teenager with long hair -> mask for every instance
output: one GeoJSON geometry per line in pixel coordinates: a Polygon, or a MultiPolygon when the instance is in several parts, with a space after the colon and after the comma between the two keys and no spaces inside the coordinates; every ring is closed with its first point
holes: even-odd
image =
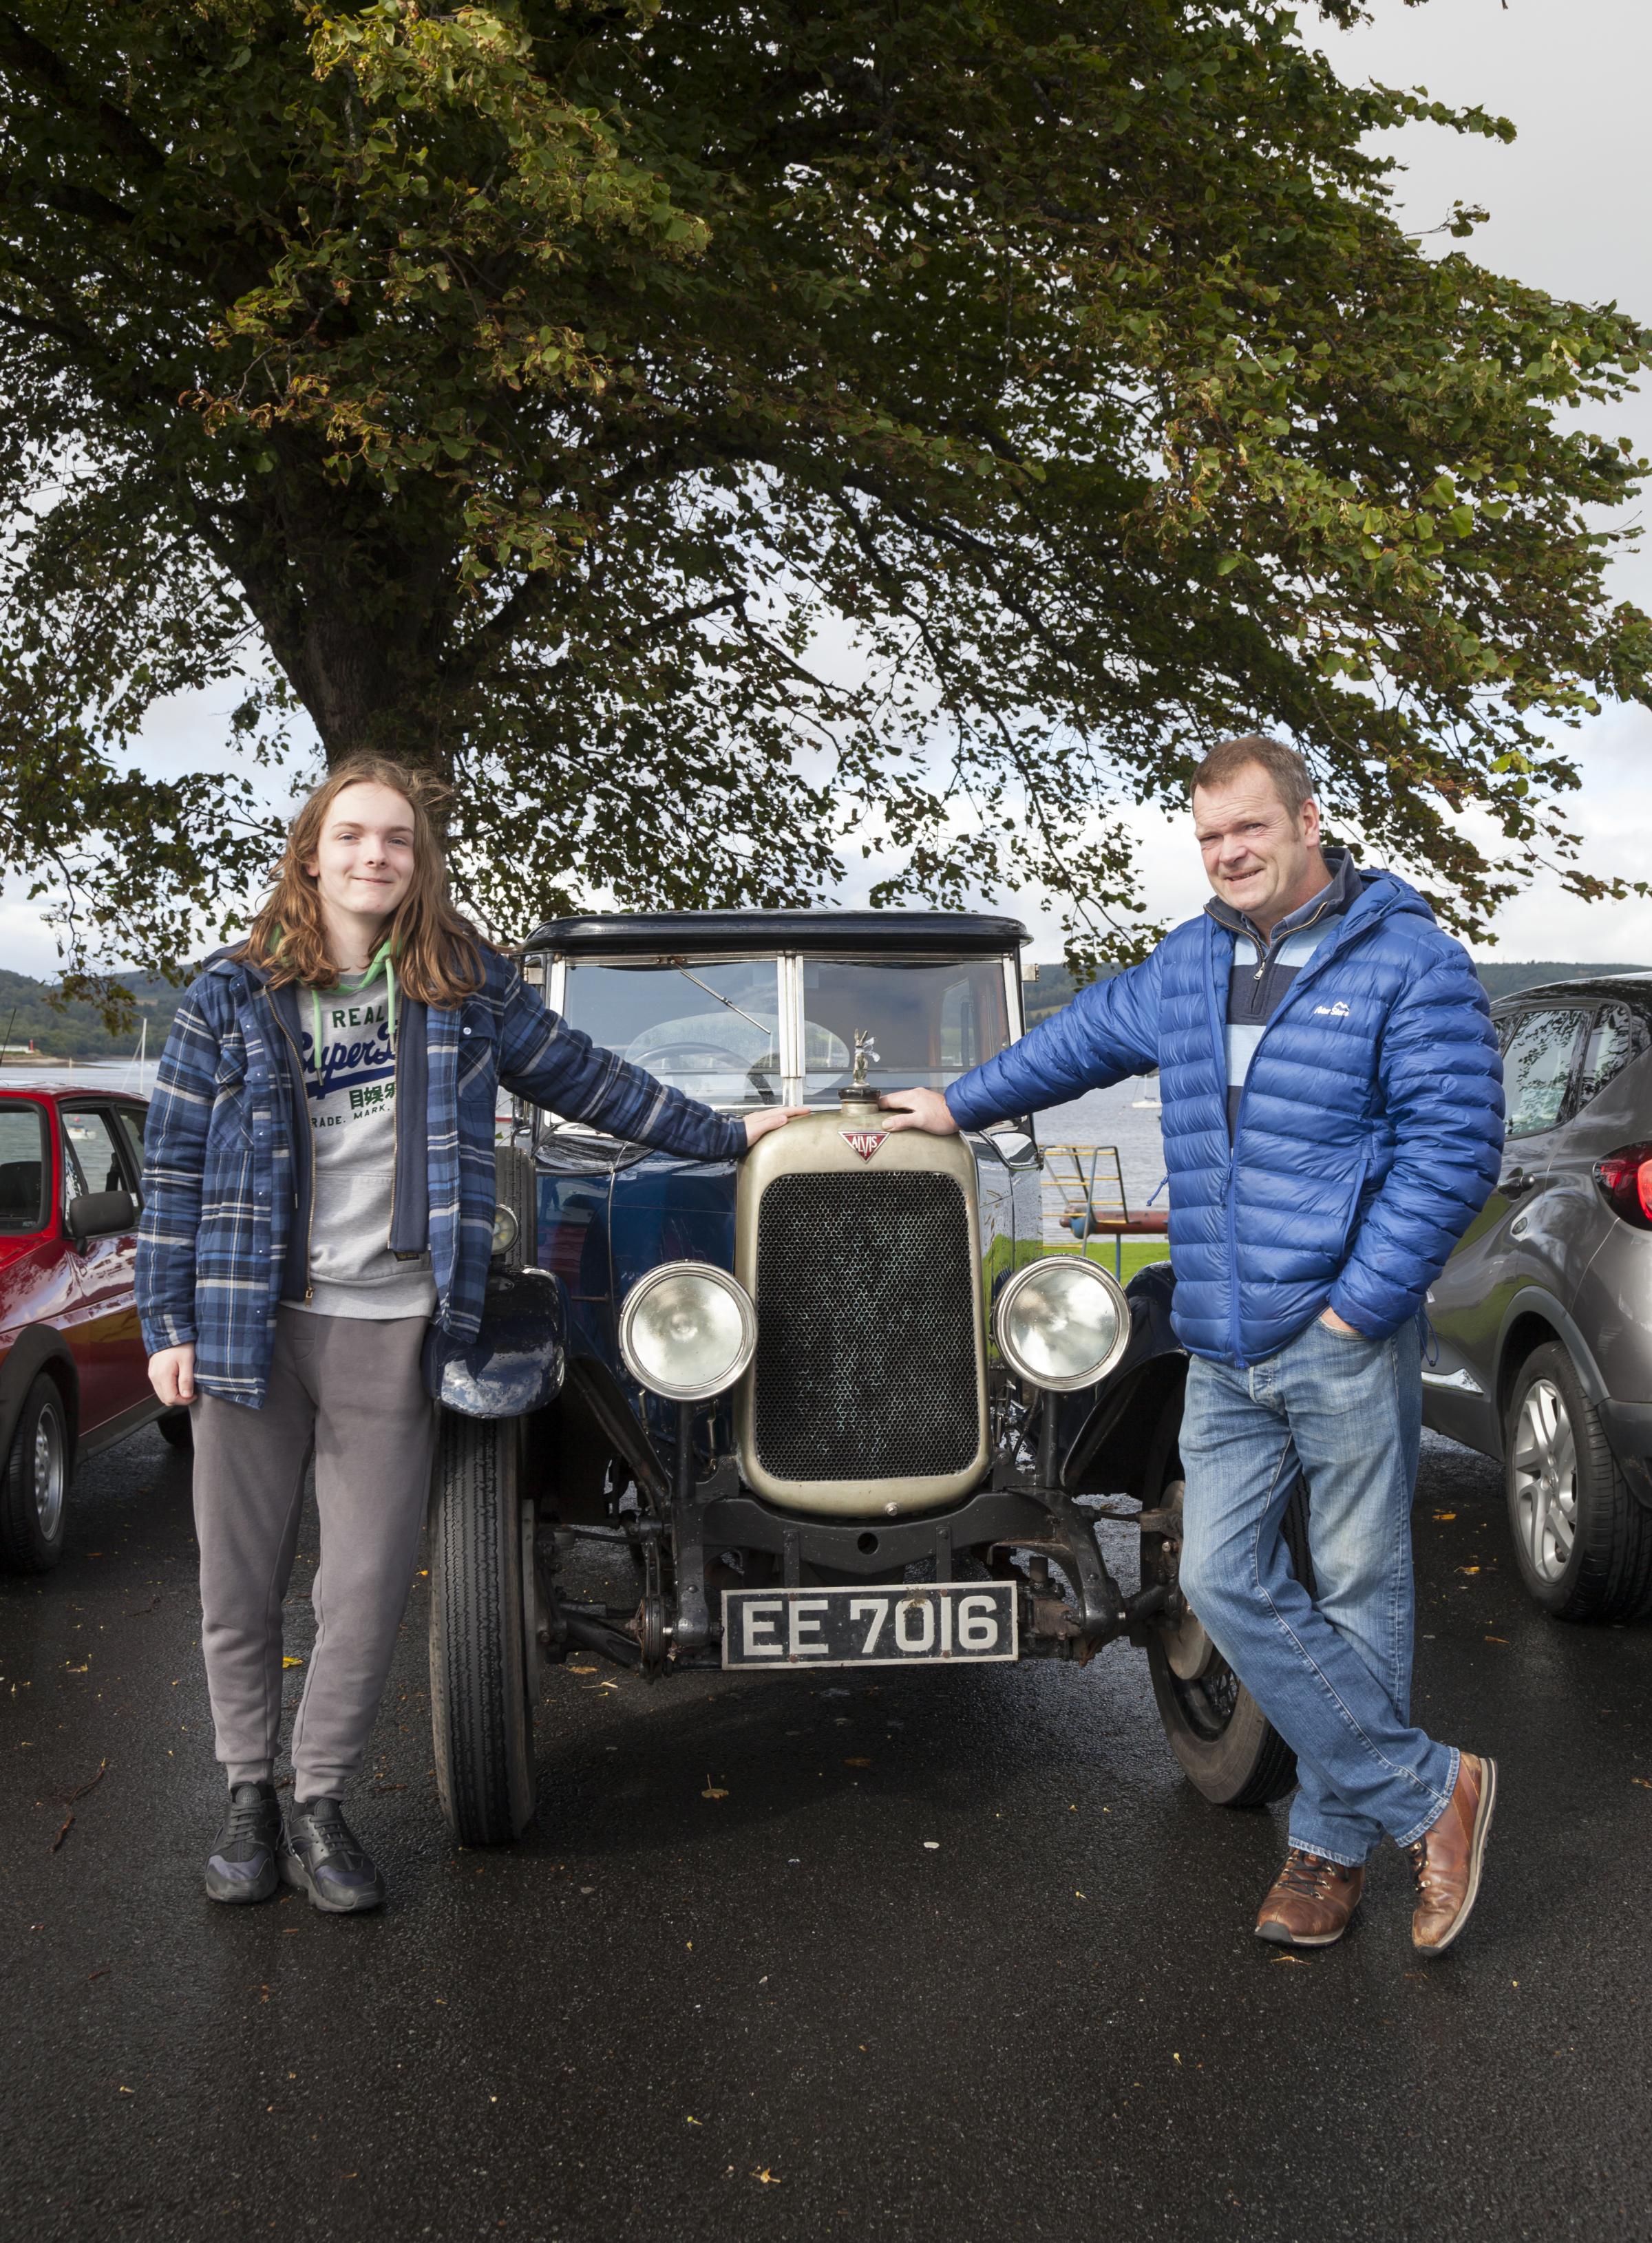
{"type": "Polygon", "coordinates": [[[327,1912],[360,1912],[383,1899],[381,1875],[345,1822],[341,1801],[363,1760],[411,1582],[430,1475],[435,1418],[420,1360],[429,1324],[462,1340],[479,1329],[495,1215],[495,1119],[497,1088],[631,1140],[691,1157],[728,1159],[789,1117],[781,1108],[728,1119],[617,1059],[552,1014],[452,907],[427,780],[391,760],[367,755],[343,764],[309,797],[293,822],[272,892],[246,940],[212,958],[180,1003],[161,1061],[148,1127],[136,1293],[152,1385],[163,1403],[192,1406],[205,1667],[229,1807],[205,1871],[208,1896],[234,1903],[266,1899],[284,1878],[327,1912]],[[314,1642],[292,1734],[293,1802],[284,1825],[273,1781],[282,1708],[281,1615],[312,1457],[320,1524],[314,1642]]]}

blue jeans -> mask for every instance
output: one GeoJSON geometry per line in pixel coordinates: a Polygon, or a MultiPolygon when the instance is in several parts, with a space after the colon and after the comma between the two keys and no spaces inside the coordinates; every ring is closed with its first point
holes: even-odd
{"type": "Polygon", "coordinates": [[[1419,1325],[1412,1320],[1385,1341],[1338,1332],[1317,1320],[1278,1353],[1243,1371],[1198,1358],[1190,1362],[1181,1446],[1186,1484],[1181,1586],[1218,1649],[1298,1756],[1299,1783],[1290,1821],[1291,1842],[1345,1866],[1360,1863],[1385,1833],[1402,1846],[1419,1837],[1445,1810],[1456,1781],[1459,1755],[1409,1723],[1414,1601],[1410,1524],[1422,1424],[1419,1325]],[[1298,1472],[1307,1484],[1313,1595],[1295,1580],[1281,1527],[1298,1472]]]}

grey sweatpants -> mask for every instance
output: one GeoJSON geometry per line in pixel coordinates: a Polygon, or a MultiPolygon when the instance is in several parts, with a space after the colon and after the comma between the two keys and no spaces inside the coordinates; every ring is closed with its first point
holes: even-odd
{"type": "Polygon", "coordinates": [[[291,1739],[294,1798],[339,1797],[361,1765],[382,1692],[412,1580],[428,1492],[435,1414],[420,1375],[420,1352],[428,1321],[421,1317],[381,1321],[322,1316],[280,1308],[266,1399],[259,1411],[206,1395],[193,1404],[193,1504],[200,1559],[202,1640],[219,1758],[231,1783],[271,1778],[282,1712],[282,1608],[295,1552],[307,1468],[314,1453],[320,1558],[311,1592],[316,1633],[291,1739]]]}

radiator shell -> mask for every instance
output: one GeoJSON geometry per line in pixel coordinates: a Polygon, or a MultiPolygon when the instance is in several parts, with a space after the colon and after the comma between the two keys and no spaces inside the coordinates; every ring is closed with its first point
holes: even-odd
{"type": "Polygon", "coordinates": [[[911,1514],[955,1502],[980,1485],[988,1463],[982,1261],[975,1155],[965,1140],[908,1130],[887,1135],[866,1156],[854,1148],[881,1129],[876,1108],[852,1107],[796,1120],[760,1139],[740,1167],[737,1202],[734,1270],[758,1305],[759,1351],[736,1395],[736,1434],[741,1474],[752,1491],[779,1507],[816,1515],[880,1517],[911,1514]],[[854,1396],[842,1393],[844,1380],[866,1383],[866,1456],[858,1470],[836,1472],[855,1446],[854,1396]],[[809,1204],[819,1206],[819,1263],[809,1266],[809,1204]],[[887,1238],[888,1259],[869,1270],[865,1243],[887,1238]],[[764,1199],[777,1185],[777,1194],[765,1268],[764,1199]],[[807,1411],[825,1397],[829,1424],[810,1425],[807,1411]],[[776,1223],[785,1227],[786,1253],[773,1251],[776,1223]],[[873,1386],[880,1357],[888,1364],[887,1384],[873,1386]],[[775,1354],[777,1324],[791,1353],[775,1354]],[[833,1252],[833,1217],[846,1223],[833,1252]],[[811,1202],[808,1180],[819,1179],[819,1201],[811,1202]]]}

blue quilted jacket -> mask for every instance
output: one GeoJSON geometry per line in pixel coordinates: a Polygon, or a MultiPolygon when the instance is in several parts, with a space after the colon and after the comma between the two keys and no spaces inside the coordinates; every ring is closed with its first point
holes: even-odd
{"type": "Polygon", "coordinates": [[[1393,875],[1362,872],[1362,894],[1301,971],[1264,1032],[1250,1066],[1231,1142],[1225,1115],[1225,1008],[1235,938],[1207,914],[1177,926],[1142,965],[1081,992],[1074,1002],[994,1060],[962,1076],[946,1095],[954,1119],[965,1128],[1039,1110],[1158,1065],[1170,1202],[1175,1330],[1190,1353],[1242,1367],[1278,1352],[1328,1307],[1365,1335],[1384,1337],[1419,1311],[1427,1289],[1496,1180],[1503,1137],[1502,1072],[1486,998],[1465,951],[1439,927],[1422,896],[1393,875]]]}
{"type": "MultiPolygon", "coordinates": [[[[257,1408],[264,1402],[279,1300],[304,1297],[311,1136],[299,1065],[299,1016],[293,984],[272,990],[258,969],[225,953],[185,993],[160,1061],[145,1137],[145,1196],[135,1272],[138,1309],[146,1351],[194,1343],[196,1384],[205,1392],[257,1408]]],[[[440,1328],[461,1338],[475,1335],[483,1303],[496,1204],[495,1116],[498,1088],[630,1139],[698,1159],[738,1159],[746,1148],[744,1127],[654,1080],[549,1012],[509,960],[483,948],[484,986],[450,1009],[408,1001],[398,1007],[395,1196],[388,1245],[430,1251],[440,1328]]]]}

